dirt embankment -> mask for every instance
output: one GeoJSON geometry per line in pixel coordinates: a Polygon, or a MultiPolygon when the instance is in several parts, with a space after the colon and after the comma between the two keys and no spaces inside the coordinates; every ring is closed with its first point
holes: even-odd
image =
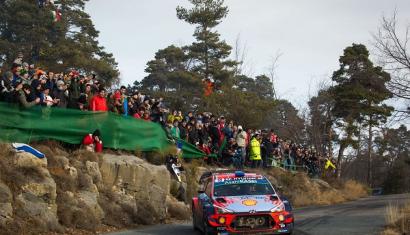
{"type": "MultiPolygon", "coordinates": [[[[367,187],[361,184],[351,180],[343,182],[334,180],[330,183],[320,179],[310,179],[306,173],[292,173],[279,168],[274,168],[267,170],[257,170],[261,173],[268,177],[271,182],[277,190],[291,201],[293,206],[298,207],[316,205],[330,205],[358,199],[369,195],[367,187]]],[[[198,162],[194,162],[185,166],[187,178],[186,183],[187,187],[186,194],[186,198],[190,199],[194,195],[195,195],[198,188],[198,179],[203,172],[215,169],[198,162]]],[[[171,184],[171,192],[179,192],[177,189],[178,184],[171,184]]]]}
{"type": "MultiPolygon", "coordinates": [[[[163,158],[159,156],[151,157],[150,163],[138,157],[132,155],[104,154],[98,155],[83,151],[75,151],[69,154],[57,144],[51,142],[34,146],[47,155],[45,159],[39,159],[29,154],[21,153],[15,153],[8,144],[0,144],[0,234],[92,234],[99,231],[108,231],[131,228],[143,225],[166,223],[172,220],[190,220],[190,199],[196,194],[198,187],[198,180],[202,173],[210,169],[198,160],[185,165],[186,172],[182,175],[182,182],[178,182],[175,178],[171,176],[165,166],[161,165],[163,158]]],[[[301,206],[317,204],[332,204],[355,199],[367,195],[366,188],[352,181],[341,184],[330,185],[323,180],[312,180],[302,173],[293,174],[279,169],[272,169],[264,172],[275,186],[292,201],[295,206],[301,206]]]]}

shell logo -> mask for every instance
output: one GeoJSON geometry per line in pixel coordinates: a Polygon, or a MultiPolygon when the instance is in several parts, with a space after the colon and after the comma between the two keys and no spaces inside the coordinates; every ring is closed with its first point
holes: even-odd
{"type": "Polygon", "coordinates": [[[242,204],[246,206],[254,206],[258,203],[257,202],[256,200],[247,199],[247,200],[242,201],[242,204]]]}

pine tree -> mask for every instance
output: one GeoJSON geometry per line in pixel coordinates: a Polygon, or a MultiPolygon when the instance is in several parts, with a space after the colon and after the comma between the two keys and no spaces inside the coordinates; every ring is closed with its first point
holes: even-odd
{"type": "Polygon", "coordinates": [[[193,5],[193,9],[188,9],[181,7],[177,7],[177,14],[178,18],[187,22],[190,24],[197,25],[194,35],[196,42],[189,46],[190,56],[195,61],[193,70],[201,75],[205,79],[212,79],[224,82],[229,78],[231,74],[227,73],[227,68],[231,68],[237,63],[227,59],[229,57],[232,48],[224,41],[220,41],[220,35],[214,28],[222,22],[220,21],[228,15],[228,8],[222,4],[224,4],[224,0],[189,0],[193,5]]]}
{"type": "Polygon", "coordinates": [[[336,117],[344,121],[347,135],[342,141],[339,153],[338,166],[340,163],[344,149],[354,142],[352,138],[357,130],[357,125],[363,125],[368,128],[368,183],[371,184],[372,180],[372,157],[373,131],[375,127],[384,122],[391,114],[393,108],[382,103],[387,99],[392,97],[391,92],[386,88],[386,84],[390,79],[390,75],[380,67],[375,67],[369,58],[369,53],[366,47],[360,44],[354,44],[344,50],[344,55],[340,57],[340,69],[334,72],[332,79],[338,84],[332,90],[335,101],[333,112],[336,117]]]}
{"type": "Polygon", "coordinates": [[[83,72],[95,73],[103,80],[109,83],[117,81],[119,74],[117,68],[117,64],[114,59],[112,54],[105,52],[103,47],[100,46],[97,39],[99,32],[95,29],[90,17],[84,10],[86,0],[65,0],[57,5],[49,4],[40,7],[37,1],[31,0],[0,1],[0,63],[4,66],[9,66],[13,61],[19,52],[23,52],[24,60],[37,66],[57,72],[61,72],[71,68],[79,70],[83,72]],[[61,17],[57,22],[53,16],[57,9],[61,17]]]}

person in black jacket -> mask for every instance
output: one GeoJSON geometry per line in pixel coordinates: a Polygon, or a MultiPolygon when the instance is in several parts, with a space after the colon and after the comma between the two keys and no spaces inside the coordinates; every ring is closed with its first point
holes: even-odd
{"type": "Polygon", "coordinates": [[[209,134],[212,140],[212,147],[215,149],[219,147],[218,145],[220,138],[219,130],[218,129],[217,122],[215,121],[213,121],[210,126],[209,129],[209,134]]]}
{"type": "Polygon", "coordinates": [[[273,152],[274,148],[273,144],[270,139],[271,139],[269,133],[266,133],[263,138],[262,140],[261,147],[261,152],[263,163],[263,167],[266,168],[268,167],[269,163],[273,157],[273,152]]]}
{"type": "Polygon", "coordinates": [[[11,97],[13,93],[14,89],[12,85],[13,75],[11,72],[7,72],[1,77],[0,82],[0,101],[3,101],[10,102],[11,97]]]}

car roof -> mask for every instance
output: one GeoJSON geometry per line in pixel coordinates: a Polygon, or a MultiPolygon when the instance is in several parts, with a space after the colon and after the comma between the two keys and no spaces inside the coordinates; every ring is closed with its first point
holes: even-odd
{"type": "Polygon", "coordinates": [[[238,176],[234,173],[217,173],[212,175],[215,180],[220,179],[227,179],[244,178],[252,178],[261,179],[266,178],[263,175],[254,173],[245,173],[244,175],[238,176]]]}
{"type": "Polygon", "coordinates": [[[226,179],[245,178],[252,178],[261,179],[265,178],[262,174],[247,172],[238,171],[226,170],[222,170],[220,171],[206,172],[202,174],[201,179],[200,177],[199,183],[202,183],[205,179],[209,179],[209,178],[213,180],[222,179],[226,179]]]}

